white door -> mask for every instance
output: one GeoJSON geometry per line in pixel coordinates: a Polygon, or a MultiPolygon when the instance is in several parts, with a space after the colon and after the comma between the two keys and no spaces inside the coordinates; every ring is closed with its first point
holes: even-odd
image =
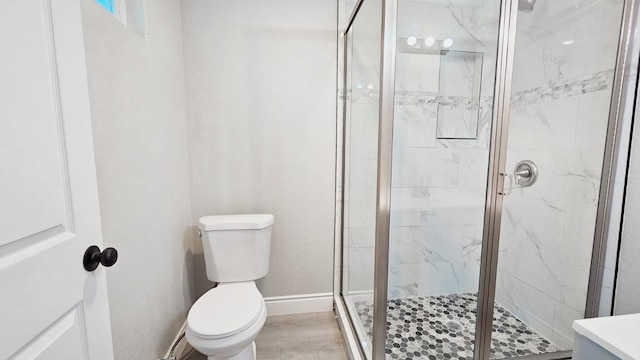
{"type": "Polygon", "coordinates": [[[79,0],[5,0],[0,3],[0,359],[113,359],[104,267],[88,273],[83,267],[83,254],[90,245],[102,246],[97,189],[79,0]]]}

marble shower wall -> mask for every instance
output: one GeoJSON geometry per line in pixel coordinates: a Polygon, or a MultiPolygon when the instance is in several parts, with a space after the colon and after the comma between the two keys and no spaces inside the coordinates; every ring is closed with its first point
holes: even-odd
{"type": "MultiPolygon", "coordinates": [[[[438,94],[440,55],[398,53],[396,81],[391,229],[389,295],[393,297],[416,296],[469,292],[477,291],[484,204],[484,190],[486,181],[499,7],[499,1],[460,1],[400,2],[398,35],[400,39],[413,35],[421,39],[432,37],[437,40],[453,39],[452,51],[478,52],[483,57],[476,139],[446,140],[436,138],[438,111],[464,110],[471,99],[453,96],[443,97],[438,94]]],[[[367,293],[373,290],[373,267],[376,187],[379,65],[374,45],[380,40],[370,31],[359,34],[356,27],[353,32],[352,62],[347,95],[347,117],[345,179],[345,225],[344,248],[346,261],[343,266],[347,276],[342,277],[350,294],[367,293]]],[[[474,81],[470,68],[473,64],[461,63],[459,76],[454,76],[455,88],[470,87],[474,81]]]]}
{"type": "MultiPolygon", "coordinates": [[[[510,173],[519,160],[530,159],[539,165],[540,175],[537,184],[525,189],[515,187],[512,196],[505,197],[496,301],[541,334],[564,348],[571,346],[571,321],[583,317],[606,130],[622,10],[623,0],[578,0],[564,1],[538,0],[532,13],[519,12],[507,162],[510,173]]],[[[455,40],[451,50],[479,52],[483,54],[477,139],[444,140],[437,137],[438,105],[442,106],[433,77],[439,77],[439,61],[435,55],[398,53],[396,81],[389,289],[389,297],[423,296],[477,291],[488,158],[499,6],[499,0],[400,1],[398,37],[406,39],[410,34],[422,39],[430,36],[440,40],[448,37],[455,40]]],[[[367,292],[373,289],[373,269],[377,144],[378,74],[374,52],[357,52],[352,55],[367,69],[362,76],[352,75],[350,98],[351,125],[347,130],[347,164],[345,241],[347,281],[352,292],[367,292]]]]}
{"type": "Polygon", "coordinates": [[[454,44],[448,50],[477,53],[482,60],[480,69],[471,61],[451,61],[451,55],[409,53],[399,46],[396,75],[390,252],[389,296],[393,298],[476,292],[478,285],[486,183],[487,179],[490,123],[492,111],[499,10],[499,1],[465,1],[399,2],[398,35],[400,43],[410,36],[415,36],[419,39],[434,38],[436,42],[451,38],[454,44]],[[450,121],[459,114],[472,115],[469,119],[477,129],[455,139],[442,139],[437,130],[443,128],[439,121],[450,121]],[[480,98],[468,96],[479,79],[480,98]],[[443,71],[445,61],[449,61],[446,75],[443,71]],[[463,138],[475,132],[475,138],[463,138]]]}
{"type": "Polygon", "coordinates": [[[564,1],[538,0],[532,13],[519,13],[507,158],[507,171],[512,172],[517,162],[527,159],[535,162],[539,169],[539,180],[529,188],[514,188],[513,195],[504,198],[496,301],[544,336],[564,349],[570,349],[573,335],[571,322],[584,316],[602,164],[622,10],[622,0],[584,0],[564,1]]]}

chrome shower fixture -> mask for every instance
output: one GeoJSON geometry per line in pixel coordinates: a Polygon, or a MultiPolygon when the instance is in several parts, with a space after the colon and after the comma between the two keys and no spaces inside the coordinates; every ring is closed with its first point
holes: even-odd
{"type": "Polygon", "coordinates": [[[532,12],[535,4],[536,0],[519,0],[518,9],[519,10],[525,13],[529,13],[532,12]]]}

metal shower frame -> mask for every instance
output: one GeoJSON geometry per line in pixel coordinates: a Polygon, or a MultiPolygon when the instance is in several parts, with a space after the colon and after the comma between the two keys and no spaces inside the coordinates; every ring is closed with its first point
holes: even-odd
{"type": "MultiPolygon", "coordinates": [[[[488,360],[490,353],[493,310],[495,297],[502,204],[503,179],[501,175],[505,170],[510,103],[518,9],[518,0],[501,0],[496,71],[490,141],[488,175],[485,208],[474,354],[474,360],[488,360]]],[[[373,342],[371,352],[371,360],[384,360],[385,356],[391,196],[391,177],[393,134],[395,81],[397,37],[397,12],[399,0],[382,0],[382,44],[379,109],[375,257],[373,304],[373,342]]],[[[634,92],[633,81],[629,81],[629,75],[632,71],[632,44],[640,40],[640,36],[633,31],[638,25],[638,0],[624,0],[619,41],[601,178],[586,306],[585,317],[596,317],[598,313],[603,274],[607,236],[610,224],[609,217],[611,210],[615,168],[618,158],[618,145],[621,135],[622,111],[630,97],[626,95],[634,92]]],[[[346,310],[346,305],[342,293],[342,253],[344,204],[338,195],[337,200],[334,287],[334,306],[352,359],[367,359],[368,350],[363,349],[356,335],[355,325],[346,310]]],[[[343,128],[342,135],[338,140],[338,170],[337,188],[344,189],[344,182],[345,137],[344,124],[346,104],[346,100],[338,112],[338,126],[343,128]]],[[[365,0],[358,0],[340,37],[343,41],[344,71],[342,85],[346,95],[348,37],[352,24],[365,0]]],[[[537,360],[570,359],[571,351],[553,353],[513,358],[521,360],[537,360]]]]}

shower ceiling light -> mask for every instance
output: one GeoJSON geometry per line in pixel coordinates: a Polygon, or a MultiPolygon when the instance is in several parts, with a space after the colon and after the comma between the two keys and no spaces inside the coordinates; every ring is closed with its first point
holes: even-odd
{"type": "Polygon", "coordinates": [[[409,46],[414,46],[417,42],[417,37],[412,35],[408,37],[406,41],[409,46]]]}
{"type": "Polygon", "coordinates": [[[442,46],[446,48],[450,48],[453,44],[453,40],[451,38],[447,38],[443,41],[442,46]]]}
{"type": "Polygon", "coordinates": [[[562,45],[570,45],[574,43],[574,40],[564,40],[566,41],[562,41],[562,45]]]}
{"type": "Polygon", "coordinates": [[[433,37],[429,37],[424,40],[424,45],[428,47],[430,47],[434,45],[435,43],[435,39],[433,37]]]}

